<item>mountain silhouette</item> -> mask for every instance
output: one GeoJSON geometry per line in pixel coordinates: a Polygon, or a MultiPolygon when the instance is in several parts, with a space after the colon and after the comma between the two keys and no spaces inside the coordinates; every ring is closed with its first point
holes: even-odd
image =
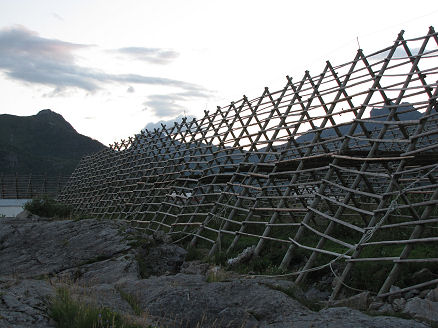
{"type": "Polygon", "coordinates": [[[83,156],[96,152],[105,148],[105,146],[99,142],[86,136],[79,134],[60,114],[56,113],[49,109],[45,109],[35,115],[23,117],[13,115],[5,114],[0,115],[0,172],[6,174],[16,173],[19,174],[46,174],[50,176],[65,175],[70,175],[73,171],[83,156]]]}

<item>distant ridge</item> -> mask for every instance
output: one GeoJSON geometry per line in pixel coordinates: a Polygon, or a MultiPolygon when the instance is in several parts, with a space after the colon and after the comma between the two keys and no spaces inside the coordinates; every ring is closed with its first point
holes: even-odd
{"type": "Polygon", "coordinates": [[[79,134],[60,114],[56,113],[49,109],[43,109],[37,115],[22,117],[13,115],[5,114],[0,115],[0,173],[11,174],[9,173],[28,174],[46,174],[50,176],[61,175],[70,175],[73,171],[83,156],[94,153],[105,148],[105,146],[99,142],[86,136],[79,134]]]}

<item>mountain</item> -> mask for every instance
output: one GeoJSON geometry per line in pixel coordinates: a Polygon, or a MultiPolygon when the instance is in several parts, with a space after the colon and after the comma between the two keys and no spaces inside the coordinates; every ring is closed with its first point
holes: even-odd
{"type": "MultiPolygon", "coordinates": [[[[420,112],[416,111],[412,105],[407,103],[403,103],[398,107],[396,111],[400,120],[418,120],[422,115],[420,112]]],[[[379,108],[373,108],[370,113],[370,119],[377,121],[385,121],[390,112],[390,108],[386,107],[379,108]]],[[[311,142],[315,135],[313,131],[309,130],[304,134],[296,139],[296,141],[301,143],[306,142],[311,142]]],[[[333,138],[337,136],[336,131],[332,128],[328,128],[321,133],[321,137],[325,139],[329,138],[333,138]]],[[[380,124],[370,122],[364,124],[366,128],[369,132],[378,130],[382,128],[382,125],[380,124]]],[[[338,127],[342,135],[346,135],[350,129],[352,124],[351,123],[346,125],[338,127]]],[[[360,124],[356,129],[356,134],[362,132],[360,124]]]]}
{"type": "MultiPolygon", "coordinates": [[[[178,163],[191,162],[188,166],[189,169],[209,170],[213,173],[217,173],[220,165],[225,172],[228,169],[223,164],[228,164],[234,171],[234,167],[242,162],[247,154],[246,150],[233,149],[226,146],[222,147],[200,143],[183,143],[168,136],[162,132],[153,132],[151,137],[155,140],[153,149],[145,146],[151,140],[138,137],[136,141],[130,150],[142,153],[147,152],[154,154],[163,160],[171,160],[175,155],[175,159],[180,160],[182,156],[185,160],[178,163]],[[232,157],[234,163],[230,163],[229,157],[232,157]]],[[[371,122],[362,123],[366,130],[375,138],[383,126],[375,121],[386,121],[391,111],[391,107],[383,106],[384,107],[372,108],[368,117],[363,117],[371,122]]],[[[417,120],[421,118],[423,114],[414,108],[413,104],[403,103],[396,107],[396,113],[399,119],[403,121],[410,120],[417,120]]],[[[275,161],[281,152],[287,151],[283,159],[290,159],[298,157],[294,146],[289,146],[285,143],[276,146],[274,151],[276,151],[278,155],[266,154],[264,160],[266,162],[275,161]]],[[[311,129],[298,136],[295,140],[297,144],[301,145],[310,144],[315,136],[315,131],[311,129]]],[[[400,152],[404,151],[406,144],[391,143],[382,143],[379,147],[379,151],[396,151],[400,152]]],[[[364,151],[368,151],[370,147],[370,142],[363,140],[355,140],[350,142],[350,147],[357,149],[359,148],[364,151]]],[[[321,139],[328,140],[339,137],[334,128],[329,127],[321,132],[321,139]]],[[[393,128],[388,130],[384,137],[386,139],[403,138],[398,128],[393,128]]],[[[246,160],[249,163],[259,163],[262,155],[255,151],[250,154],[246,160]]],[[[337,141],[327,144],[327,148],[331,151],[338,151],[342,143],[342,139],[337,141]]],[[[347,135],[353,123],[349,122],[347,124],[337,127],[342,135],[347,135]]],[[[357,125],[354,135],[358,135],[363,134],[362,125],[357,125]]],[[[411,133],[415,126],[410,126],[406,128],[411,133]]],[[[257,151],[266,152],[267,148],[265,146],[257,151]]],[[[423,145],[430,141],[420,141],[423,145]]]]}
{"type": "Polygon", "coordinates": [[[23,117],[5,114],[0,115],[0,172],[7,174],[18,172],[18,174],[47,174],[48,176],[67,175],[71,174],[83,156],[89,154],[94,153],[105,148],[103,144],[95,140],[80,134],[60,115],[48,109],[46,109],[33,116],[23,117]]]}

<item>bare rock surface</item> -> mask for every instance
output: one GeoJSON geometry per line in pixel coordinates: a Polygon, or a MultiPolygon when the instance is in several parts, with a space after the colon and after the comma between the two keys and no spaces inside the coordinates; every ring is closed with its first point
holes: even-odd
{"type": "Polygon", "coordinates": [[[216,280],[207,279],[210,268],[207,264],[195,261],[183,263],[186,252],[178,246],[170,244],[171,239],[161,235],[153,238],[141,236],[148,243],[136,244],[133,234],[124,226],[115,222],[94,220],[68,221],[53,221],[42,218],[23,219],[0,219],[0,328],[43,327],[54,327],[54,323],[48,316],[48,304],[58,286],[69,286],[73,296],[83,302],[105,306],[132,318],[148,318],[142,321],[146,327],[151,324],[161,327],[244,327],[248,328],[319,327],[377,327],[381,328],[428,327],[417,321],[385,316],[370,316],[359,311],[344,307],[330,308],[315,313],[297,300],[307,296],[290,281],[264,278],[247,278],[235,274],[219,275],[216,280]],[[141,278],[138,262],[141,258],[143,268],[150,277],[146,279],[141,278]]]}
{"type": "Polygon", "coordinates": [[[17,280],[12,278],[0,277],[0,328],[15,328],[34,327],[38,328],[47,327],[54,327],[54,323],[50,319],[47,314],[48,298],[54,295],[54,289],[48,282],[41,280],[34,280],[30,279],[22,280],[17,280]]]}
{"type": "Polygon", "coordinates": [[[19,277],[26,278],[44,275],[52,275],[64,270],[80,266],[87,263],[110,258],[119,253],[127,251],[130,247],[125,239],[120,233],[117,224],[109,221],[89,220],[73,221],[69,220],[59,221],[46,221],[42,220],[29,222],[25,219],[13,219],[1,219],[0,224],[0,275],[15,275],[19,277]]]}
{"type": "Polygon", "coordinates": [[[364,311],[368,309],[370,304],[370,292],[363,292],[361,293],[346,299],[340,300],[335,302],[333,306],[336,307],[348,307],[364,311]]]}
{"type": "Polygon", "coordinates": [[[196,261],[192,261],[184,262],[181,267],[180,271],[181,273],[192,274],[205,275],[207,272],[209,268],[209,264],[207,263],[202,263],[201,261],[195,260],[196,261]]]}
{"type": "Polygon", "coordinates": [[[61,281],[74,282],[82,286],[90,286],[104,284],[113,284],[122,278],[125,279],[132,279],[134,280],[139,279],[138,267],[136,258],[133,253],[128,253],[126,254],[119,255],[112,258],[99,261],[72,268],[60,272],[56,275],[61,281]]]}
{"type": "Polygon", "coordinates": [[[176,245],[168,244],[163,244],[147,249],[142,249],[139,253],[139,255],[142,259],[144,263],[144,274],[148,276],[157,276],[165,274],[175,274],[179,272],[182,265],[184,261],[187,251],[180,247],[176,245]]]}
{"type": "Polygon", "coordinates": [[[427,299],[423,299],[415,297],[406,302],[406,305],[402,313],[408,314],[415,318],[419,319],[425,322],[436,325],[438,324],[438,302],[434,302],[427,299]]]}
{"type": "MultiPolygon", "coordinates": [[[[373,328],[410,327],[414,328],[419,327],[428,327],[428,325],[410,320],[387,316],[380,316],[372,317],[356,310],[344,307],[332,308],[325,309],[313,314],[308,317],[297,321],[293,323],[293,327],[302,328],[314,327],[329,328],[336,327],[345,328],[349,327],[362,328],[373,328]]],[[[278,327],[285,328],[291,326],[282,326],[268,326],[271,327],[278,327]]]]}
{"type": "Polygon", "coordinates": [[[434,289],[429,291],[426,295],[425,298],[433,302],[438,302],[438,287],[434,289]]]}
{"type": "Polygon", "coordinates": [[[347,308],[332,308],[316,312],[312,311],[285,293],[290,288],[296,288],[292,282],[270,279],[236,279],[229,281],[207,283],[202,275],[177,274],[172,276],[161,276],[143,280],[122,282],[118,287],[126,293],[137,295],[138,303],[151,314],[157,317],[165,318],[169,327],[195,327],[199,322],[203,323],[202,327],[264,327],[268,328],[305,327],[392,327],[428,327],[423,324],[413,321],[386,316],[372,317],[355,310],[347,308]],[[144,290],[148,292],[138,292],[144,290]]]}
{"type": "Polygon", "coordinates": [[[56,221],[35,217],[24,213],[18,218],[0,219],[0,328],[43,327],[54,327],[54,324],[47,315],[49,298],[55,294],[55,287],[49,282],[48,277],[63,281],[72,281],[81,280],[81,283],[98,284],[117,281],[122,276],[138,277],[137,264],[132,254],[122,255],[130,251],[130,247],[125,237],[121,235],[119,225],[112,222],[93,220],[71,221],[72,220],[56,221]]]}

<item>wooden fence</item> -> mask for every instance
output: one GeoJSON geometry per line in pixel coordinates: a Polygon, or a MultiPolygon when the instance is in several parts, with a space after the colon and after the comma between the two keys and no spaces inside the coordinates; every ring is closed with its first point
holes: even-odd
{"type": "Polygon", "coordinates": [[[31,199],[35,197],[46,196],[56,197],[70,177],[62,176],[55,177],[43,175],[34,175],[30,174],[26,175],[20,174],[0,174],[0,199],[31,199]]]}
{"type": "Polygon", "coordinates": [[[222,251],[230,258],[248,246],[255,245],[254,256],[268,256],[274,252],[282,254],[272,261],[301,283],[312,271],[329,269],[338,276],[331,298],[335,299],[344,286],[360,287],[357,277],[365,266],[368,272],[377,265],[376,275],[368,278],[375,280],[378,295],[385,297],[393,284],[403,287],[403,291],[437,284],[437,280],[420,281],[413,278],[413,270],[427,268],[438,275],[438,108],[437,104],[438,48],[437,34],[431,26],[426,36],[406,40],[401,31],[391,46],[369,54],[359,49],[351,61],[340,65],[333,65],[328,60],[321,74],[312,75],[307,70],[302,79],[295,82],[289,76],[283,89],[271,92],[267,87],[259,98],[250,100],[245,96],[196,120],[187,120],[150,131],[146,130],[94,155],[83,158],[59,198],[74,207],[76,212],[107,218],[128,220],[137,227],[150,232],[161,230],[190,241],[186,246],[208,248],[210,256],[222,251]]]}

